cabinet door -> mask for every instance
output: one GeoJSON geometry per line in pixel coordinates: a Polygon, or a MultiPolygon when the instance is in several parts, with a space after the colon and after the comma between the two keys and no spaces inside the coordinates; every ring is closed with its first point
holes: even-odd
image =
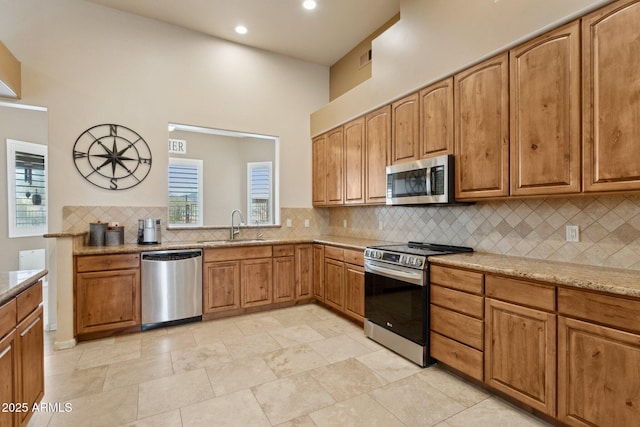
{"type": "Polygon", "coordinates": [[[272,258],[266,259],[254,259],[241,261],[241,295],[242,307],[250,307],[264,305],[272,303],[273,299],[273,273],[272,258]]]}
{"type": "Polygon", "coordinates": [[[326,202],[326,135],[320,135],[312,140],[312,190],[313,206],[323,206],[326,202]]]}
{"type": "Polygon", "coordinates": [[[205,263],[203,298],[203,313],[212,313],[216,312],[236,309],[240,308],[240,261],[226,261],[222,262],[215,262],[205,263]]]}
{"type": "Polygon", "coordinates": [[[456,199],[475,199],[479,198],[507,196],[509,191],[509,112],[508,75],[508,57],[505,53],[477,65],[454,76],[454,105],[456,168],[456,199]]]}
{"type": "Polygon", "coordinates": [[[579,193],[581,188],[580,81],[580,30],[578,20],[520,46],[510,51],[510,101],[511,195],[521,195],[579,193]]]}
{"type": "Polygon", "coordinates": [[[325,298],[324,262],[324,245],[313,244],[313,296],[319,301],[324,302],[325,298]]]}
{"type": "Polygon", "coordinates": [[[453,77],[449,78],[425,88],[420,91],[420,102],[419,106],[420,110],[420,137],[419,154],[420,158],[425,158],[442,155],[450,154],[454,154],[453,85],[453,77]]]}
{"type": "Polygon", "coordinates": [[[295,297],[295,260],[294,256],[286,256],[273,258],[273,302],[293,301],[295,297]]]}
{"type": "Polygon", "coordinates": [[[325,258],[325,271],[324,275],[325,279],[325,303],[342,311],[344,310],[344,299],[345,295],[344,288],[344,263],[336,260],[325,258]]]}
{"type": "Polygon", "coordinates": [[[77,274],[76,287],[76,330],[77,334],[111,330],[140,325],[140,269],[130,269],[99,272],[81,273],[77,274]]]}
{"type": "MultiPolygon", "coordinates": [[[[38,308],[18,325],[16,329],[16,336],[19,358],[18,379],[18,398],[17,402],[27,403],[31,409],[34,403],[40,402],[44,394],[44,330],[43,307],[39,306],[38,308]]],[[[21,412],[17,414],[20,426],[25,426],[32,413],[30,412],[21,412]]]]}
{"type": "Polygon", "coordinates": [[[344,149],[343,126],[331,131],[327,134],[326,147],[327,147],[326,156],[326,203],[329,205],[339,205],[344,203],[344,175],[343,171],[344,165],[344,149]]]}
{"type": "Polygon", "coordinates": [[[364,118],[359,118],[344,125],[344,167],[345,193],[344,202],[347,204],[364,203],[364,153],[365,131],[364,118]]]}
{"type": "Polygon", "coordinates": [[[640,383],[640,336],[589,323],[558,316],[558,417],[562,422],[575,426],[599,426],[603,427],[634,426],[640,425],[640,395],[637,388],[640,383]]]}
{"type": "Polygon", "coordinates": [[[502,302],[487,298],[485,304],[485,382],[492,387],[513,397],[533,408],[555,417],[556,403],[556,318],[554,314],[502,302]]]}
{"type": "Polygon", "coordinates": [[[313,245],[309,244],[295,245],[295,276],[296,290],[295,295],[296,299],[307,299],[313,297],[313,245]]]}
{"type": "Polygon", "coordinates": [[[366,136],[365,163],[365,202],[368,204],[382,204],[386,203],[386,166],[390,164],[391,128],[391,106],[388,105],[366,115],[365,120],[366,124],[365,128],[366,136]]]}
{"type": "Polygon", "coordinates": [[[407,162],[418,159],[419,143],[419,109],[418,92],[392,103],[392,164],[407,162]]]}
{"type": "Polygon", "coordinates": [[[638,40],[638,24],[640,20],[640,3],[636,1],[617,1],[582,18],[583,74],[583,111],[584,191],[640,190],[640,145],[637,140],[640,133],[640,44],[638,40]]]}
{"type": "MultiPolygon", "coordinates": [[[[14,403],[19,402],[17,389],[18,355],[16,341],[16,332],[13,331],[0,340],[0,377],[2,380],[0,383],[0,403],[14,403]]],[[[16,424],[16,418],[18,413],[13,411],[0,411],[0,426],[11,426],[16,424]]],[[[15,325],[15,316],[14,318],[14,327],[15,325]]]]}
{"type": "Polygon", "coordinates": [[[346,313],[360,321],[364,321],[364,268],[358,265],[348,264],[345,263],[345,284],[346,290],[345,309],[346,313]]]}

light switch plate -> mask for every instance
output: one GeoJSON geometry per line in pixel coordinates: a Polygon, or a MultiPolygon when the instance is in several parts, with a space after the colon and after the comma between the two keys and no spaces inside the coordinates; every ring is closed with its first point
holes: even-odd
{"type": "Polygon", "coordinates": [[[304,227],[308,228],[309,226],[310,228],[310,221],[309,219],[305,219],[304,222],[304,227]]]}
{"type": "Polygon", "coordinates": [[[286,219],[286,227],[291,228],[292,226],[292,220],[290,219],[286,219]]]}
{"type": "Polygon", "coordinates": [[[567,225],[566,228],[566,241],[569,242],[578,242],[580,241],[579,230],[579,226],[575,225],[567,225]]]}

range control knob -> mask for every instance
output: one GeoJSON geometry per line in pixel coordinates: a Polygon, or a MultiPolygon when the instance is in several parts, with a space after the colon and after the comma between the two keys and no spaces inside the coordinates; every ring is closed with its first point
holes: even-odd
{"type": "Polygon", "coordinates": [[[414,265],[418,266],[416,267],[421,267],[423,264],[423,260],[419,258],[416,258],[415,260],[415,264],[414,265]]]}

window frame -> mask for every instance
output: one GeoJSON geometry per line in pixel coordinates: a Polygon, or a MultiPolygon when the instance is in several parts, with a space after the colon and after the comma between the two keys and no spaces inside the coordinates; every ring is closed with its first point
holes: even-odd
{"type": "Polygon", "coordinates": [[[48,232],[48,210],[49,206],[48,175],[48,146],[46,145],[6,138],[7,164],[7,184],[8,238],[18,238],[42,236],[48,232]],[[16,223],[17,215],[16,172],[16,152],[21,152],[43,156],[44,160],[44,196],[44,205],[43,203],[45,223],[41,226],[27,227],[18,227],[16,223]]]}
{"type": "MultiPolygon", "coordinates": [[[[251,180],[252,174],[252,170],[267,167],[269,170],[269,189],[268,208],[267,210],[269,219],[264,223],[269,224],[274,224],[276,219],[274,213],[274,188],[273,165],[273,161],[260,161],[258,162],[247,162],[247,221],[251,226],[252,198],[252,184],[251,180]]],[[[255,225],[260,225],[260,223],[256,223],[255,225]]]]}

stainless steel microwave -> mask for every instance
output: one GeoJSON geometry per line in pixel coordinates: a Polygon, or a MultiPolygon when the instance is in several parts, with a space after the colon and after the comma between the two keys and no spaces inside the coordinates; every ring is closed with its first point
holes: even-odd
{"type": "Polygon", "coordinates": [[[387,185],[386,200],[387,205],[447,204],[455,202],[454,191],[454,155],[444,155],[431,158],[388,166],[386,168],[387,185]]]}

